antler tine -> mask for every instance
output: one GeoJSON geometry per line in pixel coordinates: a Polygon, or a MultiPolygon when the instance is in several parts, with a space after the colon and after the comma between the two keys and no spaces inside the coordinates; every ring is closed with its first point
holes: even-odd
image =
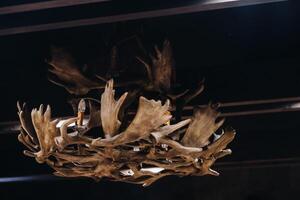
{"type": "Polygon", "coordinates": [[[106,138],[110,138],[116,135],[118,132],[121,123],[118,118],[120,109],[125,100],[128,93],[127,92],[122,95],[117,102],[114,98],[115,92],[113,89],[113,79],[109,80],[101,97],[101,120],[104,133],[106,138]]]}
{"type": "Polygon", "coordinates": [[[38,141],[36,133],[31,120],[31,115],[27,108],[26,103],[23,103],[21,107],[19,100],[17,103],[18,113],[19,118],[21,125],[22,128],[31,139],[34,142],[32,143],[38,144],[38,141]]]}
{"type": "Polygon", "coordinates": [[[54,138],[59,134],[58,130],[56,126],[58,122],[57,120],[51,121],[51,108],[48,104],[46,111],[44,113],[43,109],[43,105],[40,105],[40,106],[39,110],[35,109],[32,110],[31,114],[32,122],[38,138],[40,149],[41,150],[34,155],[36,155],[36,159],[39,163],[43,163],[51,154],[56,148],[55,141],[54,143],[54,138]]]}
{"type": "Polygon", "coordinates": [[[67,132],[68,126],[71,124],[76,122],[77,121],[77,117],[73,117],[75,118],[71,118],[66,120],[61,124],[60,131],[60,136],[55,137],[54,139],[56,144],[59,149],[60,150],[62,151],[66,146],[70,144],[70,137],[67,132]]]}
{"type": "Polygon", "coordinates": [[[188,119],[183,121],[176,123],[178,124],[164,126],[159,128],[158,130],[151,133],[151,136],[153,136],[156,142],[159,142],[159,139],[169,135],[170,134],[183,127],[190,123],[191,121],[192,120],[188,119]]]}
{"type": "Polygon", "coordinates": [[[182,143],[187,146],[198,147],[203,147],[209,144],[209,139],[215,132],[224,122],[224,119],[223,119],[216,123],[216,120],[219,115],[219,114],[216,110],[211,107],[213,106],[208,106],[204,108],[200,108],[196,110],[194,115],[193,120],[190,124],[185,135],[184,136],[182,140],[182,143]]]}

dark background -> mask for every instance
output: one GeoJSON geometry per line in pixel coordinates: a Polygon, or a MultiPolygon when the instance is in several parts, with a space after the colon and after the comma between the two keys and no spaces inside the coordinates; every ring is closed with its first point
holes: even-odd
{"type": "MultiPolygon", "coordinates": [[[[224,9],[191,14],[155,18],[110,24],[5,36],[0,37],[0,60],[1,66],[0,81],[1,101],[0,122],[17,121],[16,108],[16,100],[29,102],[29,106],[37,106],[42,103],[53,105],[55,116],[70,115],[71,109],[66,101],[70,97],[65,90],[47,81],[47,65],[44,60],[49,57],[49,49],[51,45],[67,47],[76,57],[78,63],[88,63],[106,55],[111,45],[123,39],[135,35],[140,39],[147,50],[151,51],[154,44],[161,45],[164,39],[170,39],[174,52],[178,82],[187,87],[194,87],[197,80],[205,78],[205,93],[191,104],[202,104],[211,101],[229,102],[236,101],[300,96],[300,77],[300,20],[299,5],[292,1],[279,3],[224,9]]],[[[226,157],[215,168],[222,174],[218,177],[166,177],[147,188],[129,184],[109,182],[104,180],[97,183],[91,180],[79,179],[61,179],[46,175],[52,172],[47,166],[38,164],[32,159],[22,155],[23,146],[17,142],[17,133],[4,133],[0,135],[0,148],[2,156],[0,168],[0,177],[38,176],[31,180],[24,181],[10,180],[0,182],[0,199],[51,199],[55,198],[82,199],[94,198],[111,199],[243,199],[251,200],[258,199],[298,199],[296,195],[300,189],[300,170],[299,163],[292,160],[300,157],[299,133],[300,112],[293,112],[237,117],[231,117],[226,120],[226,125],[234,127],[237,131],[236,139],[230,145],[234,155],[226,157]],[[247,163],[254,160],[271,160],[271,164],[247,163]],[[277,163],[278,158],[287,161],[277,163]]],[[[24,23],[28,20],[32,23],[38,23],[38,14],[34,13],[32,18],[24,19],[20,22],[17,15],[0,17],[4,23],[0,25],[24,23]]],[[[121,44],[124,53],[135,53],[135,42],[121,44]]],[[[133,57],[124,56],[122,65],[136,65],[133,57]]],[[[41,18],[48,14],[40,14],[41,18]]],[[[137,78],[132,75],[128,78],[137,78]]]]}

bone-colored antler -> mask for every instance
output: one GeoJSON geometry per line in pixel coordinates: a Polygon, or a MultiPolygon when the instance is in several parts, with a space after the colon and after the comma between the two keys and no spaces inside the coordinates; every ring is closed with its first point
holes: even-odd
{"type": "Polygon", "coordinates": [[[46,110],[44,113],[43,105],[41,105],[39,109],[33,109],[31,113],[31,116],[34,128],[38,138],[39,143],[40,151],[36,153],[36,160],[41,163],[43,163],[47,157],[49,157],[56,147],[54,140],[57,135],[58,137],[59,132],[56,126],[58,122],[58,120],[51,121],[51,109],[49,105],[48,105],[46,110]]]}
{"type": "Polygon", "coordinates": [[[101,112],[90,105],[90,113],[89,122],[80,127],[75,125],[70,133],[68,127],[78,119],[76,117],[67,119],[57,128],[57,120],[51,121],[51,110],[49,105],[44,113],[42,105],[39,110],[33,109],[31,116],[32,124],[34,128],[30,128],[30,117],[25,111],[24,107],[19,106],[19,113],[22,129],[18,139],[32,151],[27,151],[26,155],[36,157],[38,162],[45,162],[54,169],[56,175],[68,177],[89,177],[97,180],[106,177],[112,180],[140,184],[147,186],[164,176],[173,175],[183,176],[192,175],[219,175],[211,167],[216,160],[232,152],[225,147],[233,140],[236,133],[232,130],[227,130],[218,137],[212,138],[216,130],[222,125],[223,121],[217,122],[218,113],[210,106],[196,110],[194,117],[174,124],[167,124],[172,118],[169,101],[162,104],[161,101],[150,100],[140,96],[138,108],[135,116],[127,128],[121,128],[118,117],[118,113],[126,96],[126,92],[118,101],[114,100],[113,82],[109,80],[101,99],[101,112]],[[108,136],[104,138],[94,138],[85,134],[93,127],[102,125],[104,133],[108,136]],[[183,131],[183,140],[173,139],[172,134],[182,134],[183,131]],[[184,133],[182,128],[186,127],[189,123],[188,130],[184,133]],[[36,134],[38,142],[33,142],[36,134]]]}
{"type": "Polygon", "coordinates": [[[218,118],[219,113],[210,105],[204,108],[199,108],[195,111],[192,123],[189,126],[186,133],[183,138],[182,143],[186,146],[197,147],[201,147],[205,146],[209,144],[209,139],[215,132],[224,123],[224,119],[223,119],[216,123],[216,119],[218,118]]]}
{"type": "MultiPolygon", "coordinates": [[[[169,106],[169,100],[163,106],[160,101],[148,100],[142,96],[139,101],[139,107],[136,115],[131,123],[127,129],[119,134],[111,138],[103,139],[97,139],[93,141],[93,146],[115,146],[133,142],[142,139],[149,137],[150,133],[154,130],[158,128],[165,123],[170,120],[172,116],[167,113],[169,106]]],[[[102,119],[102,121],[106,119],[102,119]]]]}
{"type": "Polygon", "coordinates": [[[105,134],[106,138],[110,138],[116,135],[118,132],[121,123],[118,118],[119,112],[122,105],[128,93],[124,93],[117,102],[116,100],[115,102],[114,95],[115,97],[115,92],[113,89],[113,81],[112,79],[108,81],[108,82],[104,92],[101,97],[101,119],[103,130],[105,134]]]}

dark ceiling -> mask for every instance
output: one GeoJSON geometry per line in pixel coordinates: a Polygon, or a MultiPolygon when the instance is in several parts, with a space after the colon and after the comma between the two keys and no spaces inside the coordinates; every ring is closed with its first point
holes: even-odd
{"type": "MultiPolygon", "coordinates": [[[[97,61],[106,55],[112,45],[118,43],[125,56],[120,60],[120,64],[129,67],[136,64],[134,55],[140,53],[135,40],[117,43],[129,37],[139,38],[146,50],[152,51],[154,43],[160,45],[164,39],[169,39],[173,47],[178,82],[187,87],[194,87],[197,80],[205,78],[206,88],[204,94],[191,104],[202,104],[210,101],[231,102],[237,101],[300,96],[299,84],[300,60],[300,17],[299,6],[297,2],[290,1],[277,3],[217,10],[181,15],[154,18],[115,23],[13,35],[0,37],[0,59],[2,70],[0,75],[1,109],[0,122],[17,121],[16,108],[16,100],[29,102],[32,107],[42,103],[53,105],[55,116],[70,115],[72,110],[67,103],[69,96],[65,90],[47,81],[47,65],[44,60],[49,57],[49,49],[51,45],[65,47],[73,53],[80,64],[97,61]]],[[[299,188],[299,165],[287,162],[281,167],[262,167],[244,168],[238,165],[232,168],[220,167],[222,176],[217,178],[209,177],[167,178],[145,190],[138,186],[106,182],[96,183],[85,180],[71,180],[47,179],[49,182],[37,181],[29,184],[21,182],[7,183],[0,183],[0,199],[10,199],[10,197],[23,197],[33,198],[34,188],[38,188],[39,192],[44,193],[55,191],[49,198],[71,197],[76,198],[100,198],[119,199],[121,194],[124,198],[139,199],[178,199],[182,198],[201,199],[282,199],[287,191],[294,195],[299,188]],[[213,191],[212,187],[217,188],[218,192],[213,191]],[[188,193],[180,192],[183,188],[188,193]],[[276,180],[282,184],[275,184],[276,180]]],[[[231,146],[235,154],[223,160],[224,162],[300,158],[299,141],[300,137],[298,125],[300,118],[300,112],[284,113],[231,117],[227,119],[226,125],[234,127],[238,134],[231,146]]],[[[22,155],[22,146],[17,142],[16,133],[1,134],[0,147],[4,157],[0,169],[0,177],[10,177],[30,175],[48,174],[52,171],[45,166],[36,164],[33,160],[22,155]]],[[[45,22],[46,17],[49,21],[92,16],[102,5],[100,4],[93,8],[94,12],[84,12],[85,6],[79,7],[69,12],[60,12],[52,15],[51,10],[0,16],[1,28],[6,27],[45,22]]],[[[125,7],[123,2],[107,12],[116,10],[127,11],[139,6],[125,7]]],[[[180,1],[173,5],[180,5],[180,1]]],[[[135,78],[132,74],[128,78],[135,78]]]]}

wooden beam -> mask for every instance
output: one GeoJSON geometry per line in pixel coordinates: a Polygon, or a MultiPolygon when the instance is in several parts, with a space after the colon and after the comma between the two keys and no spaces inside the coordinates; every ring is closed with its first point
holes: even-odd
{"type": "Polygon", "coordinates": [[[191,5],[172,8],[163,9],[147,11],[125,14],[116,15],[99,17],[94,18],[82,19],[67,21],[44,24],[25,26],[3,29],[0,30],[0,36],[10,35],[33,32],[51,30],[69,28],[84,26],[94,25],[107,23],[111,23],[125,21],[141,19],[159,17],[176,15],[180,14],[184,14],[193,13],[212,10],[229,8],[262,4],[288,1],[286,0],[208,0],[206,1],[201,1],[198,3],[191,5]]]}
{"type": "Polygon", "coordinates": [[[111,0],[54,0],[52,1],[48,1],[33,3],[29,3],[16,5],[10,6],[0,7],[0,15],[10,14],[14,14],[17,13],[41,10],[54,8],[58,8],[72,6],[87,4],[96,3],[107,2],[111,0]]]}

